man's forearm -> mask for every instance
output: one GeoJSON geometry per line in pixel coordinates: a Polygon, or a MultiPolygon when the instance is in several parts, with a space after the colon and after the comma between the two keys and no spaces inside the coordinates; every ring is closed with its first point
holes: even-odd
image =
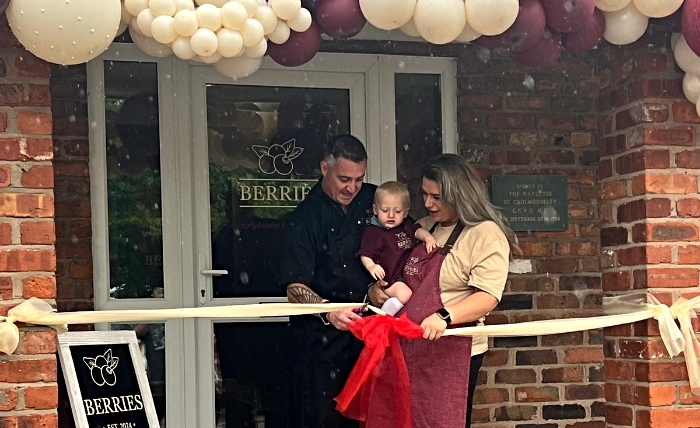
{"type": "Polygon", "coordinates": [[[292,283],[287,286],[287,298],[290,303],[310,303],[312,304],[323,303],[324,299],[323,299],[306,285],[299,283],[292,283]]]}

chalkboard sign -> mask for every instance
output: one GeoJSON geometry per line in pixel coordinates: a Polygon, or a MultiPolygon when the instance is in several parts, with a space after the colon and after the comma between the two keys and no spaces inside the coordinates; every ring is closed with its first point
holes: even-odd
{"type": "Polygon", "coordinates": [[[511,228],[516,231],[563,231],[568,229],[568,192],[566,176],[556,175],[549,176],[531,175],[497,175],[492,177],[492,202],[501,209],[511,228]]]}
{"type": "Polygon", "coordinates": [[[59,356],[75,422],[77,428],[159,428],[159,425],[136,335],[133,331],[117,331],[113,332],[69,332],[58,336],[59,356]]]}

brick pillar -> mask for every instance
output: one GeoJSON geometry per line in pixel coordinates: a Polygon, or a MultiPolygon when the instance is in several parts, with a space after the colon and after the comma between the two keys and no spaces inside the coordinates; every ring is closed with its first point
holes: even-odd
{"type": "MultiPolygon", "coordinates": [[[[670,306],[679,296],[696,295],[698,290],[700,256],[698,174],[700,170],[700,149],[697,136],[699,118],[695,112],[695,106],[684,99],[681,83],[682,75],[675,65],[670,47],[670,33],[650,33],[641,41],[625,48],[607,46],[601,59],[601,75],[607,84],[601,91],[599,101],[600,174],[603,203],[601,207],[603,259],[603,291],[614,296],[648,291],[670,306]]],[[[633,324],[605,329],[606,419],[608,427],[666,428],[698,426],[700,399],[689,394],[686,369],[682,358],[670,358],[660,340],[657,321],[650,320],[633,324]]]]}
{"type": "MultiPolygon", "coordinates": [[[[23,49],[14,38],[5,19],[1,17],[0,22],[0,313],[5,316],[10,308],[31,297],[53,300],[56,294],[55,277],[56,260],[54,223],[52,121],[50,107],[49,66],[23,49]]],[[[55,333],[49,328],[20,326],[20,344],[14,356],[0,355],[0,427],[33,427],[52,428],[57,426],[57,374],[55,333]]]]}

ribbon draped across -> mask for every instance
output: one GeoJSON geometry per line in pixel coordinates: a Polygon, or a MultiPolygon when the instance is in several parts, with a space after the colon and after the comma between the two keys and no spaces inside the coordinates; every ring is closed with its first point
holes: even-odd
{"type": "Polygon", "coordinates": [[[412,339],[422,337],[423,331],[421,327],[410,320],[405,314],[399,318],[379,315],[363,318],[348,325],[350,330],[356,337],[365,342],[365,346],[350,374],[340,395],[336,398],[338,411],[347,417],[358,420],[366,421],[369,407],[375,390],[375,380],[380,376],[391,376],[392,391],[389,395],[381,394],[381,400],[391,400],[397,417],[394,422],[394,428],[402,428],[411,425],[412,418],[411,409],[411,391],[407,369],[398,338],[402,337],[412,339]]]}
{"type": "MultiPolygon", "coordinates": [[[[691,390],[696,395],[700,395],[700,344],[692,327],[691,319],[697,317],[696,311],[700,311],[700,296],[687,300],[681,297],[670,308],[646,293],[603,298],[603,311],[609,315],[583,318],[573,318],[449,329],[444,335],[481,336],[530,336],[556,334],[596,329],[631,323],[653,318],[658,321],[662,340],[670,356],[674,357],[684,352],[691,390]]],[[[301,304],[279,303],[221,306],[217,307],[146,310],[123,310],[56,313],[49,303],[36,298],[31,298],[8,311],[8,316],[0,318],[0,351],[11,355],[19,344],[19,331],[14,322],[53,327],[58,333],[66,332],[68,324],[91,324],[95,323],[151,321],[181,318],[253,318],[300,315],[334,311],[359,307],[363,304],[301,304]]],[[[371,310],[382,314],[382,310],[369,306],[371,310]]]]}

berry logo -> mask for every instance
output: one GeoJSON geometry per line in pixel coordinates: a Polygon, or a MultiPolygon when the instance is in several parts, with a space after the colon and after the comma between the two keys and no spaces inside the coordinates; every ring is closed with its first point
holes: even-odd
{"type": "Polygon", "coordinates": [[[103,355],[99,355],[95,358],[83,357],[83,360],[91,372],[91,376],[94,383],[98,386],[105,386],[103,385],[114,386],[116,383],[116,375],[115,371],[120,358],[112,356],[112,350],[108,349],[103,355]]]}
{"type": "Polygon", "coordinates": [[[293,165],[292,160],[296,158],[302,153],[304,149],[300,147],[296,147],[296,140],[292,139],[282,144],[272,144],[268,146],[253,145],[252,148],[259,158],[259,165],[260,171],[266,174],[272,174],[277,173],[281,175],[290,175],[293,170],[293,165]]]}

